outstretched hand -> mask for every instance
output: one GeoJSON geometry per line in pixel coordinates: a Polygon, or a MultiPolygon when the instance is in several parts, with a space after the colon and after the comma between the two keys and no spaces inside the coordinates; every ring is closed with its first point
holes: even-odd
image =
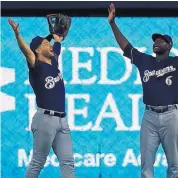
{"type": "Polygon", "coordinates": [[[15,24],[17,23],[9,18],[8,21],[15,33],[18,34],[19,32],[19,24],[15,24]]]}
{"type": "Polygon", "coordinates": [[[113,3],[111,3],[108,9],[109,15],[108,16],[108,20],[110,24],[114,22],[115,16],[115,7],[113,3]]]}

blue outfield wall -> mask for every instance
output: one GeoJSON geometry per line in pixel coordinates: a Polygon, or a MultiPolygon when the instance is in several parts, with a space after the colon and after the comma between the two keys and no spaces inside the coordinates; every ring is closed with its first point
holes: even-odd
{"type": "MultiPolygon", "coordinates": [[[[138,72],[136,68],[130,64],[130,60],[123,57],[121,49],[118,47],[106,18],[81,18],[73,17],[71,28],[67,37],[62,43],[62,50],[59,58],[60,68],[65,79],[66,95],[66,110],[68,114],[67,118],[72,132],[73,147],[75,160],[76,178],[138,178],[140,174],[140,159],[139,140],[140,126],[144,110],[144,106],[142,102],[142,88],[138,72]]],[[[2,116],[1,120],[2,152],[2,178],[23,178],[31,157],[32,141],[32,135],[30,131],[30,126],[33,115],[36,110],[35,97],[28,81],[28,70],[25,59],[18,47],[14,34],[5,17],[1,17],[1,22],[2,26],[1,37],[2,50],[1,71],[2,78],[1,85],[1,92],[2,104],[1,108],[2,116]]],[[[170,55],[178,55],[178,32],[177,28],[178,24],[177,18],[116,18],[117,23],[123,33],[133,45],[143,52],[152,54],[152,47],[153,43],[151,37],[152,33],[168,33],[173,37],[174,45],[170,55]]],[[[29,44],[32,38],[37,35],[44,36],[48,34],[48,28],[46,18],[37,17],[15,17],[14,20],[20,24],[20,30],[25,41],[29,44]]],[[[39,178],[49,178],[60,177],[59,164],[53,152],[51,151],[44,168],[41,172],[39,178]]],[[[157,153],[155,165],[155,178],[165,177],[167,166],[166,159],[161,146],[157,153]]]]}

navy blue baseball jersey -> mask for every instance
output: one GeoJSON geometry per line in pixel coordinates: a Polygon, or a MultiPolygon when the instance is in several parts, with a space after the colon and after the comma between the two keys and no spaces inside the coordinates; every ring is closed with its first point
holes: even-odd
{"type": "Polygon", "coordinates": [[[162,106],[167,105],[178,104],[178,57],[168,57],[167,59],[158,61],[155,57],[140,52],[136,49],[130,44],[128,44],[124,50],[124,56],[130,58],[132,63],[137,67],[140,73],[143,89],[143,102],[148,105],[157,106],[162,106]]]}
{"type": "Polygon", "coordinates": [[[61,49],[61,44],[56,42],[55,42],[53,46],[53,51],[55,54],[51,61],[51,65],[37,59],[35,61],[35,65],[32,69],[28,64],[29,68],[29,80],[32,87],[36,96],[36,102],[38,107],[50,110],[52,110],[60,112],[65,112],[65,91],[63,79],[60,71],[58,68],[58,57],[60,53],[61,49]]]}

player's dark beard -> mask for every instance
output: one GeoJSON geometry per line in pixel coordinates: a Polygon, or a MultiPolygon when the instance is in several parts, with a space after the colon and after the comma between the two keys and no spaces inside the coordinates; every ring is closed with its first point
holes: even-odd
{"type": "Polygon", "coordinates": [[[164,55],[166,51],[165,50],[165,49],[159,47],[159,50],[154,51],[156,50],[153,49],[155,54],[160,55],[164,55]]]}
{"type": "Polygon", "coordinates": [[[160,55],[166,54],[165,53],[165,51],[159,50],[161,51],[156,51],[155,54],[160,55]]]}
{"type": "Polygon", "coordinates": [[[52,56],[50,52],[49,51],[45,51],[43,54],[43,56],[44,56],[49,59],[51,59],[52,56]]]}

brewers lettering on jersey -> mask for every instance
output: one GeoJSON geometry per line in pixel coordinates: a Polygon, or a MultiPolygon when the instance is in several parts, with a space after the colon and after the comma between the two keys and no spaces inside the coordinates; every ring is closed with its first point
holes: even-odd
{"type": "Polygon", "coordinates": [[[61,47],[60,42],[65,39],[55,34],[51,34],[44,38],[39,36],[34,37],[30,44],[30,48],[26,44],[20,34],[19,30],[19,26],[13,20],[9,19],[9,23],[14,31],[18,44],[21,50],[26,58],[29,70],[29,80],[32,87],[36,96],[37,110],[33,118],[31,128],[33,135],[33,155],[25,176],[27,178],[37,178],[46,161],[48,155],[50,151],[51,147],[56,155],[60,164],[61,174],[62,178],[75,178],[74,171],[74,161],[72,149],[72,144],[70,130],[65,115],[65,93],[64,82],[60,71],[58,68],[58,56],[60,55],[61,47]],[[53,37],[54,41],[53,45],[49,44],[53,37]]]}
{"type": "Polygon", "coordinates": [[[143,80],[144,82],[148,82],[149,78],[152,76],[160,77],[168,73],[170,73],[176,70],[177,69],[172,66],[169,66],[167,67],[166,68],[155,71],[156,70],[151,71],[147,70],[144,71],[144,75],[143,80]]]}
{"type": "Polygon", "coordinates": [[[115,18],[115,9],[114,4],[111,4],[109,8],[109,15],[108,20],[114,34],[115,38],[123,52],[126,57],[131,59],[131,63],[133,63],[138,69],[140,73],[143,89],[143,101],[146,106],[141,126],[140,142],[141,152],[141,178],[153,178],[154,174],[153,167],[155,160],[155,155],[158,148],[161,143],[163,148],[164,149],[168,164],[167,178],[178,178],[178,111],[177,107],[178,103],[178,57],[169,56],[169,54],[173,44],[172,38],[168,35],[156,33],[152,35],[153,43],[153,51],[156,55],[156,57],[146,54],[140,52],[135,48],[131,44],[122,33],[121,33],[114,20],[115,18]]]}
{"type": "Polygon", "coordinates": [[[59,73],[57,77],[48,76],[45,80],[46,81],[45,86],[47,89],[50,89],[54,87],[55,85],[55,83],[60,82],[58,81],[63,80],[62,75],[59,73]]]}

